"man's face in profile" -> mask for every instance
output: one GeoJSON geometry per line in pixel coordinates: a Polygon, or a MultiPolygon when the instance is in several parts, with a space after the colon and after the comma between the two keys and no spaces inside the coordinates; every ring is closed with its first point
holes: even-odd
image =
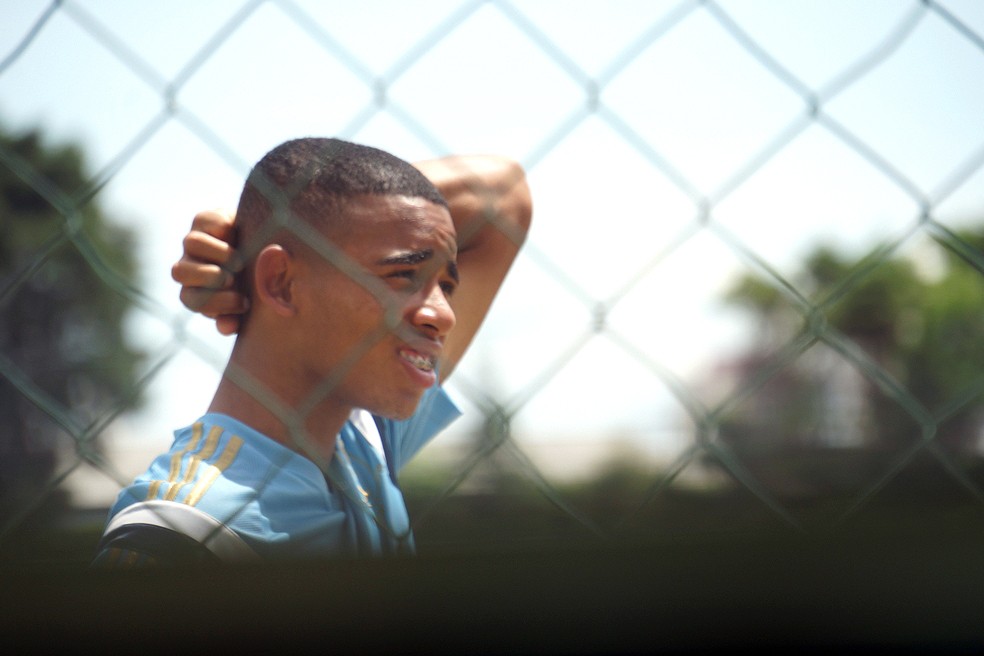
{"type": "Polygon", "coordinates": [[[357,281],[312,251],[305,257],[304,274],[295,281],[298,300],[297,330],[291,331],[299,340],[297,352],[300,383],[311,393],[322,394],[323,402],[362,409],[393,419],[407,418],[414,412],[424,392],[435,384],[444,341],[456,322],[449,300],[458,284],[456,264],[456,234],[448,209],[426,200],[394,195],[362,195],[348,202],[344,217],[325,235],[373,279],[380,280],[385,291],[382,300],[357,281]]]}

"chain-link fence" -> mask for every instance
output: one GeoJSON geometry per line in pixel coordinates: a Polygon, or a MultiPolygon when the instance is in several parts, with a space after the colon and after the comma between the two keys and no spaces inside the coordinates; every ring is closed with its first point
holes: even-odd
{"type": "Polygon", "coordinates": [[[410,160],[472,150],[498,150],[522,162],[534,193],[534,229],[480,336],[448,388],[467,414],[407,470],[404,485],[421,548],[629,538],[651,540],[762,529],[799,533],[911,517],[917,526],[945,514],[962,526],[979,521],[984,499],[979,455],[984,377],[979,349],[984,232],[984,98],[975,86],[984,71],[984,14],[975,2],[798,3],[697,2],[635,3],[459,2],[363,7],[271,0],[154,8],[87,2],[26,3],[8,23],[0,70],[0,108],[22,124],[0,150],[7,188],[2,284],[4,420],[4,539],[10,549],[39,551],[35,520],[53,507],[64,532],[66,506],[91,544],[113,494],[205,406],[231,347],[205,320],[182,309],[166,272],[195,211],[233,202],[252,161],[282,139],[313,133],[372,143],[410,160]],[[55,135],[82,135],[85,165],[76,179],[46,140],[23,137],[27,113],[55,135]]]}
{"type": "Polygon", "coordinates": [[[984,304],[984,10],[976,0],[784,1],[318,3],[295,0],[153,3],[24,0],[0,8],[0,420],[0,547],[5,563],[4,635],[124,645],[272,646],[349,645],[360,651],[590,652],[736,646],[979,646],[979,542],[984,490],[981,462],[984,304]],[[115,494],[207,406],[233,342],[181,306],[168,272],[195,211],[235,203],[250,165],[281,140],[310,134],[340,137],[384,148],[411,161],[462,152],[500,152],[523,163],[534,197],[533,229],[479,336],[447,387],[466,414],[417,457],[401,478],[421,556],[412,568],[380,560],[314,570],[275,568],[193,581],[169,574],[126,582],[82,577],[115,494]],[[14,575],[23,563],[41,564],[52,577],[14,575]],[[374,612],[381,630],[364,628],[374,612]]]}

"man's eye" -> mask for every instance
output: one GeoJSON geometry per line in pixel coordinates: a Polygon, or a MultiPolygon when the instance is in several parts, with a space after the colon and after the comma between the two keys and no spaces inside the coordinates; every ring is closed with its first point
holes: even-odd
{"type": "Polygon", "coordinates": [[[385,277],[391,280],[395,280],[402,284],[405,282],[415,282],[417,277],[415,270],[401,270],[389,273],[385,277]]]}
{"type": "Polygon", "coordinates": [[[449,298],[452,296],[457,288],[457,285],[453,282],[441,282],[441,288],[445,295],[449,298]]]}

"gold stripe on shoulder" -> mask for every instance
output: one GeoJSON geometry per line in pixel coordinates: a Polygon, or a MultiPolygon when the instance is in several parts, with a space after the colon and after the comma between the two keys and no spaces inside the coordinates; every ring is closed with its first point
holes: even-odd
{"type": "Polygon", "coordinates": [[[201,451],[190,458],[187,469],[181,481],[175,485],[171,486],[164,498],[166,500],[172,501],[176,499],[181,490],[193,480],[201,463],[211,458],[214,454],[217,448],[219,440],[223,432],[223,428],[219,426],[213,426],[210,430],[203,447],[201,451]]]}
{"type": "Polygon", "coordinates": [[[218,460],[212,465],[207,465],[199,481],[187,496],[184,503],[192,506],[196,505],[225,469],[231,465],[242,446],[243,441],[240,437],[232,435],[218,460]]]}
{"type": "Polygon", "coordinates": [[[180,473],[181,461],[186,454],[195,450],[201,438],[203,427],[202,422],[195,422],[192,427],[192,436],[187,446],[179,452],[172,455],[171,459],[169,475],[167,481],[156,480],[151,483],[148,491],[147,500],[152,500],[158,498],[158,494],[162,484],[175,482],[180,473]]]}

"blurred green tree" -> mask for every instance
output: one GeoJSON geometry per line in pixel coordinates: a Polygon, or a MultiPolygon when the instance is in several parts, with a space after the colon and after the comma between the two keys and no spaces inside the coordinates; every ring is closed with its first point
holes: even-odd
{"type": "Polygon", "coordinates": [[[78,145],[48,147],[37,130],[16,136],[0,132],[0,387],[0,532],[26,509],[58,502],[57,495],[44,495],[55,472],[59,450],[95,453],[99,429],[106,420],[141,401],[135,375],[142,355],[127,345],[123,323],[132,302],[125,289],[136,273],[132,233],[109,222],[92,198],[94,192],[78,145]]]}
{"type": "Polygon", "coordinates": [[[817,248],[806,261],[801,273],[789,282],[809,303],[798,303],[782,284],[759,276],[746,276],[727,294],[726,302],[749,309],[757,318],[760,328],[756,344],[732,369],[737,389],[752,388],[756,390],[732,408],[720,423],[721,437],[741,452],[760,453],[798,447],[848,445],[879,449],[892,448],[929,437],[952,452],[967,453],[976,449],[984,419],[984,229],[952,232],[934,223],[931,232],[939,261],[930,273],[917,260],[892,254],[894,250],[881,247],[858,259],[842,255],[827,247],[817,248]],[[781,345],[803,344],[803,351],[786,358],[781,345]]]}

